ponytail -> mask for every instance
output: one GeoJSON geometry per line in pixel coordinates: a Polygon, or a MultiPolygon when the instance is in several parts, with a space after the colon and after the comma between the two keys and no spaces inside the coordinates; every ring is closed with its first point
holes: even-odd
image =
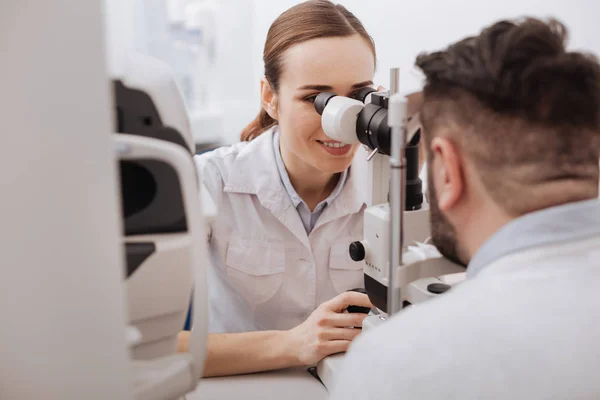
{"type": "Polygon", "coordinates": [[[270,128],[276,125],[277,121],[270,116],[263,108],[259,114],[242,132],[240,138],[241,141],[251,141],[270,128]]]}

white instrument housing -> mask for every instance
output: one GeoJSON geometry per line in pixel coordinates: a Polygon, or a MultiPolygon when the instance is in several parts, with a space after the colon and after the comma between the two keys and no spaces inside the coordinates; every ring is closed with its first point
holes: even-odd
{"type": "Polygon", "coordinates": [[[359,142],[356,133],[356,128],[357,116],[364,107],[364,103],[354,99],[342,96],[335,96],[329,100],[322,114],[322,127],[326,135],[332,139],[347,144],[354,144],[359,142]]]}

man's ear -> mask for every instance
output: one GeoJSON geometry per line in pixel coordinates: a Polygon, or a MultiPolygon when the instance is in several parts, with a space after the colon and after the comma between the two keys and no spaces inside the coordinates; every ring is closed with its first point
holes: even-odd
{"type": "Polygon", "coordinates": [[[436,191],[438,206],[440,210],[447,211],[454,208],[465,192],[464,169],[462,158],[457,148],[453,142],[446,137],[434,137],[431,142],[432,159],[434,164],[433,166],[433,181],[436,191]]]}
{"type": "Polygon", "coordinates": [[[275,120],[278,120],[278,108],[277,110],[278,101],[277,96],[267,79],[263,77],[260,84],[261,96],[261,103],[263,108],[269,115],[269,116],[275,120]]]}

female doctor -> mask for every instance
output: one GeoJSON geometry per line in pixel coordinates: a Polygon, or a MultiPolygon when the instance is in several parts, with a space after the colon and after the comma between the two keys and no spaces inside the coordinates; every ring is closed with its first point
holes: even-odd
{"type": "MultiPolygon", "coordinates": [[[[241,143],[195,157],[204,184],[220,211],[209,228],[209,242],[215,256],[209,278],[211,322],[205,375],[209,376],[235,374],[314,364],[327,355],[344,351],[361,330],[346,327],[360,326],[366,314],[343,312],[349,305],[372,306],[366,295],[346,290],[363,286],[362,263],[353,262],[348,255],[348,243],[362,239],[364,201],[361,188],[350,168],[357,146],[345,145],[327,137],[321,127],[321,119],[314,108],[315,96],[325,90],[347,97],[367,86],[372,86],[376,60],[374,43],[359,20],[343,7],[324,0],[314,0],[299,4],[280,15],[270,28],[264,50],[265,76],[261,81],[262,110],[258,116],[241,134],[241,143]]],[[[182,331],[179,344],[180,351],[186,351],[189,336],[182,331]]]]}

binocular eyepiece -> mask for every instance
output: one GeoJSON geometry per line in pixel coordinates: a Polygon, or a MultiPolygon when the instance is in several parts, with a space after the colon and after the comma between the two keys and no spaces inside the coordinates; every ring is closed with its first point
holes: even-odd
{"type": "MultiPolygon", "coordinates": [[[[328,92],[321,92],[315,100],[315,109],[321,116],[330,99],[337,96],[336,94],[328,92]]],[[[364,104],[368,102],[368,96],[373,93],[377,93],[377,91],[371,87],[365,87],[354,94],[352,98],[361,102],[364,104]]]]}
{"type": "MultiPolygon", "coordinates": [[[[384,92],[377,92],[374,88],[369,87],[360,90],[352,98],[341,96],[328,92],[322,92],[316,97],[314,106],[316,110],[322,117],[322,126],[326,135],[335,140],[349,144],[361,143],[371,149],[385,155],[391,155],[391,130],[388,123],[389,94],[384,92]]],[[[419,176],[419,151],[420,127],[405,146],[405,155],[407,163],[406,176],[406,210],[415,210],[420,209],[423,202],[422,182],[419,176]]]]}
{"type": "MultiPolygon", "coordinates": [[[[344,143],[353,144],[358,141],[373,150],[378,149],[381,154],[391,155],[391,136],[388,121],[388,109],[389,97],[387,93],[379,92],[369,86],[361,90],[351,98],[341,96],[328,92],[322,92],[315,98],[315,110],[322,116],[324,132],[333,139],[344,143]],[[354,124],[354,129],[350,128],[354,124]]],[[[416,145],[419,141],[419,135],[415,134],[408,146],[416,145]]]]}

